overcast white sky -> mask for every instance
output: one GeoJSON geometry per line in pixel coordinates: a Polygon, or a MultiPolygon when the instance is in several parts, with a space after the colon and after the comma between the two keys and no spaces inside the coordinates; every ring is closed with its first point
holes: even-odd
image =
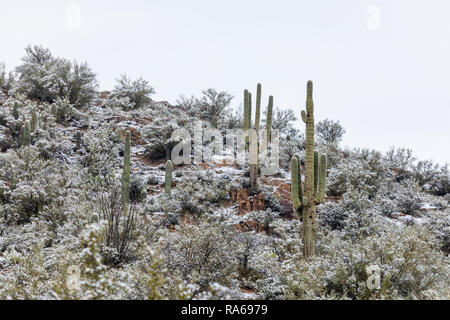
{"type": "Polygon", "coordinates": [[[234,105],[239,105],[244,88],[255,91],[257,82],[262,82],[264,102],[270,94],[275,96],[275,106],[294,109],[298,117],[304,105],[306,80],[311,79],[315,84],[315,113],[318,120],[328,118],[341,121],[347,132],[343,143],[350,147],[367,147],[385,151],[392,145],[410,147],[420,159],[432,159],[441,163],[450,162],[449,140],[450,136],[450,1],[446,0],[340,0],[298,0],[294,1],[240,0],[201,0],[53,1],[2,1],[0,8],[0,59],[10,68],[18,65],[27,44],[41,44],[51,49],[54,55],[88,62],[97,74],[102,89],[111,89],[120,73],[126,73],[133,78],[143,75],[157,90],[156,99],[174,103],[179,94],[198,95],[201,90],[212,87],[235,94],[234,105]],[[80,9],[80,24],[76,22],[76,12],[70,6],[80,9]]]}

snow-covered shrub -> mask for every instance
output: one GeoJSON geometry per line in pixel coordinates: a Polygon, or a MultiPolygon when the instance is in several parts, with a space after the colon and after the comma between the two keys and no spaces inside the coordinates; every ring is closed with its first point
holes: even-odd
{"type": "Polygon", "coordinates": [[[448,273],[449,268],[444,256],[434,248],[435,240],[423,227],[418,226],[401,228],[382,220],[379,216],[370,223],[378,223],[379,227],[367,233],[356,242],[350,239],[343,237],[341,231],[335,231],[321,237],[317,256],[310,260],[300,260],[293,263],[286,270],[287,288],[285,292],[285,298],[308,299],[326,298],[359,299],[425,299],[431,291],[436,295],[442,298],[446,297],[445,287],[449,285],[448,273]],[[366,271],[366,267],[376,265],[381,269],[380,280],[380,289],[369,289],[367,282],[370,275],[366,271]]]}
{"type": "Polygon", "coordinates": [[[148,104],[152,102],[150,96],[155,93],[154,88],[149,85],[147,81],[142,78],[133,81],[124,74],[120,76],[117,80],[117,84],[114,89],[112,93],[112,97],[117,105],[125,110],[138,109],[143,107],[148,104]]]}
{"type": "Polygon", "coordinates": [[[144,200],[144,199],[146,195],[146,187],[145,182],[143,178],[135,174],[132,174],[130,178],[130,183],[129,198],[131,202],[138,202],[144,200]]]}
{"type": "Polygon", "coordinates": [[[450,252],[450,216],[447,214],[438,213],[431,215],[429,227],[436,236],[439,241],[440,248],[448,255],[450,252]]]}
{"type": "Polygon", "coordinates": [[[89,172],[93,175],[105,175],[121,165],[121,160],[119,157],[119,151],[121,139],[118,131],[107,127],[104,127],[99,129],[93,130],[86,134],[87,152],[88,150],[87,160],[87,164],[89,168],[89,172]]]}
{"type": "Polygon", "coordinates": [[[202,96],[198,99],[196,99],[196,107],[198,111],[198,117],[209,121],[213,127],[218,128],[220,120],[224,118],[230,111],[229,107],[233,96],[225,91],[220,91],[220,92],[213,88],[210,88],[202,91],[202,96]]]}
{"type": "MultiPolygon", "coordinates": [[[[60,165],[51,160],[45,160],[40,157],[36,148],[32,147],[26,147],[28,148],[11,151],[5,154],[0,154],[0,173],[3,173],[0,179],[4,181],[8,181],[10,193],[10,200],[13,210],[9,210],[6,217],[7,221],[21,224],[22,223],[30,222],[31,218],[43,212],[53,212],[50,208],[58,208],[63,204],[64,196],[67,190],[65,189],[68,177],[60,173],[60,165]]],[[[60,220],[65,218],[57,210],[58,216],[45,217],[51,220],[60,220]]]]}
{"type": "Polygon", "coordinates": [[[177,232],[169,233],[164,241],[165,245],[164,251],[167,267],[171,273],[181,275],[188,283],[195,283],[199,285],[201,289],[206,289],[211,283],[216,282],[223,285],[230,285],[232,280],[237,275],[238,262],[234,248],[236,244],[235,243],[233,228],[227,228],[217,224],[211,224],[204,223],[197,225],[185,225],[177,227],[177,232]]]}
{"type": "Polygon", "coordinates": [[[61,58],[55,58],[48,49],[41,46],[29,46],[25,49],[27,54],[22,58],[23,64],[17,67],[17,71],[19,78],[14,90],[15,94],[20,93],[24,94],[30,99],[37,99],[52,103],[59,98],[64,99],[68,99],[71,104],[76,106],[85,107],[95,98],[95,91],[97,87],[96,77],[89,67],[86,63],[81,64],[61,58]]]}
{"type": "Polygon", "coordinates": [[[169,156],[172,149],[178,142],[172,140],[172,132],[180,127],[175,121],[168,123],[166,119],[158,119],[144,127],[143,132],[143,137],[146,143],[146,156],[150,159],[163,159],[169,156]]]}
{"type": "Polygon", "coordinates": [[[318,221],[321,226],[326,226],[334,230],[341,230],[344,226],[345,220],[347,217],[347,215],[339,204],[333,202],[329,202],[322,205],[318,206],[318,221]]]}
{"type": "Polygon", "coordinates": [[[135,240],[136,236],[135,232],[136,224],[139,218],[134,205],[127,208],[123,208],[120,189],[116,188],[107,193],[102,193],[97,196],[95,207],[101,218],[107,222],[105,232],[102,238],[101,251],[104,263],[108,265],[116,265],[124,262],[128,262],[134,259],[133,241],[135,240]]]}
{"type": "Polygon", "coordinates": [[[441,167],[441,168],[434,176],[428,184],[426,190],[435,195],[440,196],[444,196],[448,194],[450,194],[450,173],[448,169],[448,165],[441,167]]]}
{"type": "Polygon", "coordinates": [[[331,144],[338,145],[346,131],[342,126],[339,121],[336,122],[332,120],[327,119],[320,121],[316,124],[316,132],[319,139],[323,142],[327,144],[331,144]]]}
{"type": "Polygon", "coordinates": [[[375,196],[383,182],[390,178],[390,174],[382,161],[380,154],[374,151],[363,150],[352,156],[352,157],[340,159],[337,163],[336,166],[329,169],[327,179],[327,195],[336,196],[340,196],[350,189],[354,189],[365,192],[371,197],[375,196]]]}
{"type": "Polygon", "coordinates": [[[417,183],[413,180],[407,179],[395,185],[394,196],[395,196],[396,210],[403,213],[410,215],[416,215],[419,211],[421,207],[424,200],[421,190],[417,183]]]}

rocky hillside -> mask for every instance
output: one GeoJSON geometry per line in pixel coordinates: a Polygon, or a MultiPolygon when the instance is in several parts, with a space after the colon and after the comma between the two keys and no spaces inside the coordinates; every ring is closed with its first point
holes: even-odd
{"type": "MultiPolygon", "coordinates": [[[[176,105],[151,100],[153,89],[142,79],[132,81],[122,77],[112,92],[96,92],[87,65],[81,75],[73,65],[69,77],[61,77],[61,60],[53,60],[43,48],[29,48],[13,82],[0,81],[3,91],[0,100],[0,288],[0,298],[37,299],[303,299],[425,299],[450,298],[450,218],[449,214],[450,176],[447,168],[428,161],[417,161],[407,149],[394,149],[385,154],[369,149],[344,149],[339,146],[340,137],[344,131],[337,122],[327,121],[317,124],[316,149],[328,154],[325,201],[317,207],[316,256],[306,260],[302,254],[302,221],[292,206],[290,161],[294,155],[305,158],[305,134],[292,125],[301,112],[274,109],[271,127],[280,131],[280,168],[273,176],[258,176],[256,185],[251,185],[249,164],[225,163],[219,160],[208,163],[174,165],[171,174],[166,174],[171,153],[178,141],[171,136],[174,130],[182,128],[192,132],[196,121],[202,121],[205,129],[214,122],[220,130],[241,128],[247,121],[238,100],[236,112],[231,109],[232,97],[225,92],[205,90],[202,97],[181,97],[176,105]],[[130,132],[130,176],[127,189],[128,205],[123,202],[123,173],[127,167],[126,132],[130,132]],[[381,269],[380,289],[372,290],[366,284],[369,275],[366,268],[375,265],[381,269]],[[33,58],[36,54],[47,57],[45,64],[33,58]],[[90,79],[80,86],[75,79],[90,79]],[[218,113],[219,102],[226,106],[218,113]]],[[[262,114],[261,129],[265,130],[267,114],[262,114]]]]}

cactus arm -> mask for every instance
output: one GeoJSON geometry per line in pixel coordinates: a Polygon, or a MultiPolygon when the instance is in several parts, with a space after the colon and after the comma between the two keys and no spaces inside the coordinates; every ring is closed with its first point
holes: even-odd
{"type": "Polygon", "coordinates": [[[257,85],[256,108],[255,119],[255,129],[258,130],[259,130],[260,125],[260,121],[261,103],[261,85],[259,82],[257,85]]]}
{"type": "Polygon", "coordinates": [[[267,113],[266,127],[267,135],[267,140],[270,141],[272,119],[273,107],[273,96],[269,96],[269,101],[267,113]]]}
{"type": "Polygon", "coordinates": [[[302,201],[304,206],[304,207],[308,206],[309,202],[308,198],[305,196],[304,196],[302,201]]]}
{"type": "Polygon", "coordinates": [[[245,131],[249,129],[248,126],[248,115],[249,117],[248,110],[248,89],[244,90],[244,113],[243,126],[243,130],[245,131]]]}
{"type": "Polygon", "coordinates": [[[248,94],[248,128],[249,130],[252,126],[252,96],[250,92],[248,94]]]}
{"type": "Polygon", "coordinates": [[[318,191],[318,187],[319,171],[319,155],[318,151],[315,151],[314,154],[314,194],[317,198],[318,191]]]}
{"type": "Polygon", "coordinates": [[[318,199],[318,203],[323,203],[325,194],[326,184],[326,180],[327,162],[327,158],[326,154],[322,154],[320,160],[320,171],[319,186],[318,199]]]}
{"type": "Polygon", "coordinates": [[[300,178],[299,171],[299,165],[298,158],[294,156],[291,160],[291,195],[293,206],[296,211],[300,209],[302,204],[300,199],[301,199],[299,195],[301,194],[301,180],[298,179],[300,178]]]}
{"type": "Polygon", "coordinates": [[[299,199],[303,199],[303,189],[302,185],[301,170],[301,161],[300,156],[298,153],[294,155],[298,162],[298,172],[299,190],[299,199]]]}
{"type": "Polygon", "coordinates": [[[304,123],[306,124],[307,122],[307,116],[305,111],[303,109],[301,112],[301,117],[304,123]]]}

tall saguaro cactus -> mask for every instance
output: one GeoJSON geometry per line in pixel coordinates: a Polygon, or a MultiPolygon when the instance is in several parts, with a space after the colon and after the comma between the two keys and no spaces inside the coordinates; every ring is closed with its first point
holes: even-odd
{"type": "Polygon", "coordinates": [[[173,167],[172,162],[171,160],[168,160],[165,165],[165,192],[166,196],[170,196],[171,194],[172,175],[172,171],[173,167]]]}
{"type": "Polygon", "coordinates": [[[255,126],[254,126],[256,130],[259,130],[260,126],[260,122],[261,104],[261,84],[259,83],[258,82],[257,87],[256,103],[255,120],[255,126]]]}
{"type": "MultiPolygon", "coordinates": [[[[307,199],[307,203],[304,207],[303,212],[303,240],[304,244],[303,253],[305,257],[313,256],[315,252],[316,213],[316,208],[314,192],[314,106],[312,94],[313,94],[313,85],[312,81],[308,81],[307,86],[306,112],[306,139],[305,162],[305,188],[304,193],[307,199]]],[[[304,110],[301,114],[305,114],[304,110]]],[[[302,116],[303,120],[305,116],[302,116]]]]}
{"type": "Polygon", "coordinates": [[[306,112],[301,112],[302,119],[306,124],[306,139],[305,162],[305,177],[304,190],[301,190],[300,160],[298,155],[294,156],[291,162],[291,190],[293,205],[298,214],[302,213],[303,229],[303,253],[305,257],[310,257],[314,255],[315,251],[316,215],[316,205],[323,202],[325,190],[326,166],[326,155],[322,155],[319,162],[319,153],[314,151],[314,106],[312,94],[313,94],[313,83],[308,80],[307,87],[306,112]]]}
{"type": "Polygon", "coordinates": [[[127,207],[129,203],[130,179],[130,160],[131,138],[131,134],[129,130],[127,130],[125,134],[124,158],[124,163],[122,175],[122,203],[124,208],[128,208],[127,207]]]}

